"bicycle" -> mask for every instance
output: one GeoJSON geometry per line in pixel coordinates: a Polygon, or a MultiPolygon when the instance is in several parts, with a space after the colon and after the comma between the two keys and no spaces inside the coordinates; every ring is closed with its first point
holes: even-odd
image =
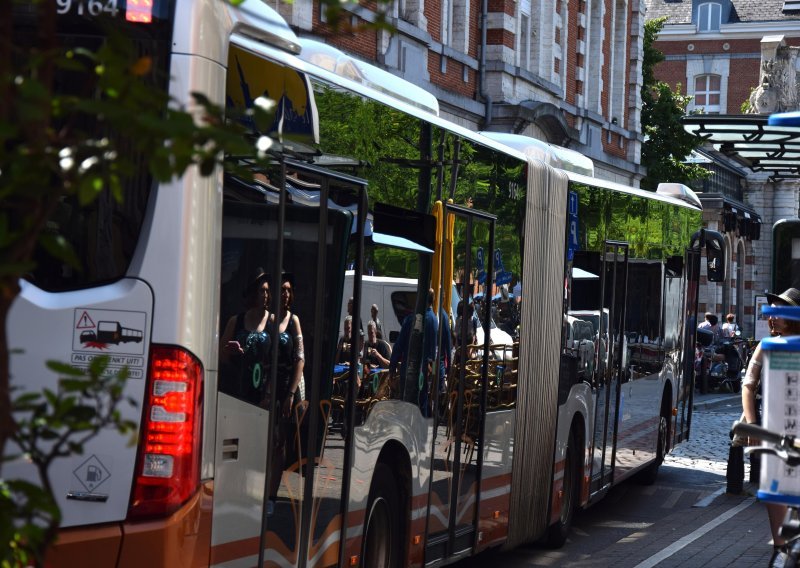
{"type": "MultiPolygon", "coordinates": [[[[741,423],[737,421],[733,425],[732,430],[735,435],[758,439],[770,446],[748,447],[745,451],[749,454],[776,456],[791,467],[800,467],[800,437],[792,435],[775,432],[754,424],[741,423]]],[[[774,554],[768,566],[773,567],[795,568],[799,566],[800,554],[800,496],[787,496],[786,503],[788,510],[782,525],[780,533],[785,539],[786,543],[783,548],[783,554],[774,554]]]]}

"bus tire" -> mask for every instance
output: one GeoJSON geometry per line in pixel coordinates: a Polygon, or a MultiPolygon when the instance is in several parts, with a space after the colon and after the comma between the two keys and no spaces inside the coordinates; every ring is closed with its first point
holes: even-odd
{"type": "Polygon", "coordinates": [[[573,429],[570,434],[565,454],[565,458],[561,508],[558,521],[549,527],[545,539],[546,545],[551,548],[559,548],[563,546],[569,534],[580,495],[581,466],[580,447],[577,436],[573,429]]]}
{"type": "Polygon", "coordinates": [[[656,456],[655,460],[642,471],[639,477],[640,481],[646,485],[651,485],[656,482],[660,466],[663,463],[666,452],[669,429],[669,421],[663,409],[659,418],[659,427],[658,425],[656,456]]]}
{"type": "Polygon", "coordinates": [[[379,463],[375,468],[369,494],[365,520],[362,550],[362,566],[366,567],[389,568],[399,568],[403,553],[400,540],[400,513],[398,497],[398,491],[392,469],[384,463],[379,463]]]}

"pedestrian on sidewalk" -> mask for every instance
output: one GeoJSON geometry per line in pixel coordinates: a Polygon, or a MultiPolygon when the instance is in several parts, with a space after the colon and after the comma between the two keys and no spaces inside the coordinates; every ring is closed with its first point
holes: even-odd
{"type": "Polygon", "coordinates": [[[735,323],[735,314],[730,313],[725,316],[726,322],[722,327],[722,338],[733,338],[737,335],[735,334],[740,331],[738,324],[735,323]]]}
{"type": "MultiPolygon", "coordinates": [[[[745,422],[755,424],[759,423],[759,415],[756,403],[756,396],[761,378],[761,371],[763,363],[763,353],[760,343],[756,348],[748,366],[741,390],[742,394],[743,418],[745,422]]],[[[766,503],[774,549],[773,558],[784,552],[785,540],[780,534],[780,530],[787,511],[787,506],[775,503],[766,503]]],[[[778,317],[770,316],[768,320],[771,336],[789,336],[800,335],[800,321],[786,319],[778,317]]],[[[771,306],[791,306],[800,307],[800,291],[795,288],[790,288],[779,295],[767,294],[767,299],[771,306]]],[[[740,441],[747,445],[756,445],[760,441],[752,438],[740,441]]]]}
{"type": "Polygon", "coordinates": [[[704,321],[698,325],[698,329],[706,329],[712,332],[713,336],[713,344],[718,344],[722,337],[722,330],[718,323],[719,320],[716,314],[707,311],[704,316],[704,321]]]}

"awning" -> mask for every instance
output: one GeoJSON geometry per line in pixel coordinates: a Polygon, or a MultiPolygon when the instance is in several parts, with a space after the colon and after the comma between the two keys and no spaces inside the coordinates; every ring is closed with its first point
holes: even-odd
{"type": "Polygon", "coordinates": [[[686,131],[699,137],[706,143],[712,144],[715,150],[734,159],[756,172],[767,172],[773,180],[800,178],[800,118],[793,120],[785,120],[781,114],[770,117],[763,115],[714,115],[700,114],[687,116],[682,119],[686,131]]]}

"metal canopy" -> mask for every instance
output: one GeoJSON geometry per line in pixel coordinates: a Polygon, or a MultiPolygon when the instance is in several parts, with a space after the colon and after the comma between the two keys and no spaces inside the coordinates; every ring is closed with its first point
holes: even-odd
{"type": "Polygon", "coordinates": [[[719,152],[735,159],[755,172],[767,172],[773,180],[800,178],[800,118],[790,119],[787,114],[769,117],[765,115],[691,115],[682,119],[686,131],[701,138],[719,152]]]}

